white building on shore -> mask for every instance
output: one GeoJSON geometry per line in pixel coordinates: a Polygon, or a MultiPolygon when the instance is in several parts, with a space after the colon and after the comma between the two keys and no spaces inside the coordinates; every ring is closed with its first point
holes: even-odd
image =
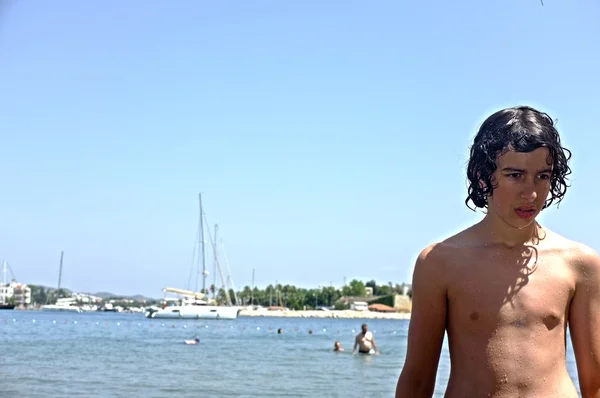
{"type": "Polygon", "coordinates": [[[13,280],[12,282],[6,284],[0,283],[0,302],[9,302],[14,300],[14,304],[19,305],[23,304],[27,305],[31,304],[31,289],[25,284],[20,283],[13,280]]]}
{"type": "Polygon", "coordinates": [[[82,293],[73,293],[72,296],[74,298],[78,301],[84,304],[99,304],[103,302],[102,298],[88,294],[82,293]]]}

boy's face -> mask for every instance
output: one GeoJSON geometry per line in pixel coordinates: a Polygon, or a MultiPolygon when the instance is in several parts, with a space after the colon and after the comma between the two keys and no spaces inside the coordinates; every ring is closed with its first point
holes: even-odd
{"type": "Polygon", "coordinates": [[[497,169],[492,176],[492,182],[494,186],[493,194],[488,197],[488,206],[489,212],[494,214],[510,226],[521,229],[531,224],[542,209],[549,193],[550,187],[550,178],[552,174],[552,167],[549,163],[549,150],[543,147],[528,153],[517,152],[510,150],[497,157],[497,169]]]}

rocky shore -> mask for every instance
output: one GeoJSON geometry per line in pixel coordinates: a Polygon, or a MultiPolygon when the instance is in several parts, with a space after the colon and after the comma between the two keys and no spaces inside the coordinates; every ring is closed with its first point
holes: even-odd
{"type": "Polygon", "coordinates": [[[302,318],[331,318],[354,319],[398,319],[396,320],[410,319],[410,313],[397,313],[366,311],[340,310],[322,311],[294,311],[250,310],[242,310],[239,314],[239,316],[260,317],[279,317],[302,318]]]}

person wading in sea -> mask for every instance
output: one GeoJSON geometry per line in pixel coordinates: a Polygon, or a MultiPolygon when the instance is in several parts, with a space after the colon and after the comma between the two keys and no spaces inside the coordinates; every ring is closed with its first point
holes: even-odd
{"type": "Polygon", "coordinates": [[[372,332],[368,331],[368,327],[367,324],[362,324],[360,333],[356,335],[353,350],[353,354],[355,354],[358,346],[358,352],[362,354],[371,354],[374,348],[374,353],[379,354],[379,351],[375,342],[372,332]]]}
{"type": "Polygon", "coordinates": [[[396,398],[432,397],[445,330],[448,335],[451,369],[445,397],[549,397],[574,398],[579,396],[566,368],[566,329],[569,325],[576,360],[581,393],[584,398],[600,397],[600,257],[592,249],[554,233],[535,221],[540,212],[555,202],[560,202],[567,190],[570,151],[562,147],[558,131],[548,115],[530,107],[522,106],[498,111],[483,122],[472,144],[467,172],[469,185],[467,203],[485,210],[485,217],[478,223],[441,242],[425,248],[418,256],[413,275],[412,311],[408,335],[406,358],[396,386],[396,398]]]}

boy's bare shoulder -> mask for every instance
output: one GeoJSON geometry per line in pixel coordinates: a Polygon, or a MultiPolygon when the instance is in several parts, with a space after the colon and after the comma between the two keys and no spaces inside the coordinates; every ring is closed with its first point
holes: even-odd
{"type": "Polygon", "coordinates": [[[546,230],[547,232],[548,243],[547,244],[552,250],[558,254],[577,271],[585,273],[590,272],[600,272],[600,257],[598,253],[589,246],[580,242],[569,239],[550,230],[546,230]]]}
{"type": "Polygon", "coordinates": [[[543,228],[544,233],[539,245],[539,248],[544,257],[552,259],[559,259],[569,268],[577,283],[588,287],[594,284],[594,288],[600,288],[600,257],[598,253],[589,246],[580,242],[569,239],[546,228],[543,228]]]}
{"type": "Polygon", "coordinates": [[[470,229],[466,229],[441,241],[432,244],[423,249],[419,254],[417,261],[417,266],[422,268],[431,272],[439,272],[447,269],[449,265],[454,264],[456,259],[464,255],[465,251],[470,245],[470,229]]]}
{"type": "Polygon", "coordinates": [[[427,259],[440,261],[441,260],[450,259],[457,255],[457,253],[465,250],[472,246],[473,240],[472,226],[456,234],[446,238],[443,240],[430,245],[421,251],[419,258],[424,260],[427,259]]]}

